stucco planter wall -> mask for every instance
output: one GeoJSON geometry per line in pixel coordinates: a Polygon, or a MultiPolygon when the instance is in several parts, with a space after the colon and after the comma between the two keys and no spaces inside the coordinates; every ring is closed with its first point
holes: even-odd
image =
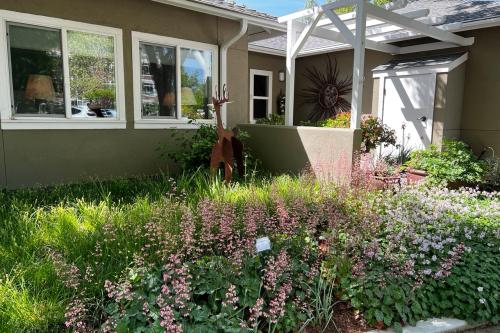
{"type": "Polygon", "coordinates": [[[265,168],[273,172],[290,172],[296,174],[308,169],[312,170],[317,177],[340,180],[345,180],[350,178],[352,168],[354,152],[360,149],[361,141],[361,130],[330,128],[300,127],[261,125],[252,125],[246,124],[238,126],[250,134],[249,147],[257,158],[261,160],[265,168]]]}

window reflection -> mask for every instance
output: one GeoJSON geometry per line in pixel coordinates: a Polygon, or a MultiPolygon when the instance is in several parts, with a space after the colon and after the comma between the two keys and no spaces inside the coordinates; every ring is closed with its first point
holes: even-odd
{"type": "Polygon", "coordinates": [[[46,116],[65,116],[63,66],[60,30],[43,28],[25,25],[8,24],[13,105],[14,113],[19,116],[25,115],[46,116]]]}
{"type": "Polygon", "coordinates": [[[95,117],[100,118],[116,118],[116,87],[115,76],[114,43],[113,37],[104,36],[90,33],[67,31],[67,37],[68,41],[69,63],[72,117],[79,118],[95,117]]]}
{"type": "Polygon", "coordinates": [[[177,101],[176,94],[176,51],[175,47],[162,46],[142,43],[140,44],[141,66],[141,97],[142,113],[143,117],[161,117],[176,118],[177,101]]]}
{"type": "Polygon", "coordinates": [[[211,102],[210,99],[212,95],[212,52],[185,48],[181,48],[181,84],[182,88],[181,95],[181,100],[182,116],[191,119],[213,119],[213,115],[208,106],[211,102]]]}

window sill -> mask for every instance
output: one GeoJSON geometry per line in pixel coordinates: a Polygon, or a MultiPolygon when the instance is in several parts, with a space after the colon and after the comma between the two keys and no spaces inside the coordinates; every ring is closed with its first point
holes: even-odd
{"type": "Polygon", "coordinates": [[[195,122],[190,123],[186,120],[168,119],[169,120],[163,119],[141,119],[139,120],[135,120],[134,127],[136,129],[194,129],[199,128],[200,124],[208,124],[215,125],[215,120],[199,120],[195,122]]]}
{"type": "Polygon", "coordinates": [[[44,118],[40,119],[27,118],[29,119],[18,118],[16,119],[2,119],[0,123],[2,130],[53,130],[76,129],[83,129],[87,130],[98,129],[126,129],[126,121],[118,120],[102,119],[90,120],[48,119],[44,118]]]}

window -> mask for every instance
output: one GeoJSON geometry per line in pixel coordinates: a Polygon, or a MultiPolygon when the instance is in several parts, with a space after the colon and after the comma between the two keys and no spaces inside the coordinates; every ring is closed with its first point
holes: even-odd
{"type": "Polygon", "coordinates": [[[256,70],[252,69],[250,71],[250,122],[255,123],[259,119],[267,118],[272,112],[272,80],[273,74],[269,71],[256,70]]]}
{"type": "Polygon", "coordinates": [[[163,128],[191,126],[188,120],[193,119],[199,122],[213,122],[214,115],[210,106],[215,83],[217,79],[218,46],[148,34],[133,32],[132,37],[133,42],[134,90],[134,115],[136,128],[163,128]]]}
{"type": "Polygon", "coordinates": [[[0,37],[0,51],[8,56],[7,60],[0,57],[1,69],[9,79],[0,84],[1,118],[1,127],[5,129],[114,128],[125,128],[123,76],[121,42],[121,30],[57,19],[0,10],[0,32],[4,32],[5,40],[0,37]]]}

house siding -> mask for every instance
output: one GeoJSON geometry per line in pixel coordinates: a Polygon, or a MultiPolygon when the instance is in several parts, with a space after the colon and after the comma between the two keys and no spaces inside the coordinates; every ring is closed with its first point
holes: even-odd
{"type": "MultiPolygon", "coordinates": [[[[50,0],[1,0],[0,9],[58,18],[122,29],[125,81],[126,129],[94,130],[3,130],[0,145],[4,144],[5,157],[0,151],[0,186],[15,188],[39,184],[44,185],[77,181],[91,177],[98,177],[102,179],[114,177],[128,177],[153,174],[162,171],[176,171],[173,161],[162,160],[156,149],[162,144],[173,152],[180,145],[170,137],[173,130],[151,129],[134,130],[134,118],[131,32],[136,31],[219,45],[233,37],[239,30],[238,22],[161,4],[148,0],[50,0]],[[5,163],[7,172],[2,172],[5,163]]],[[[228,106],[228,122],[230,126],[242,122],[246,122],[248,117],[247,42],[245,37],[230,48],[228,55],[229,68],[228,85],[233,103],[228,106]]],[[[188,136],[193,130],[183,130],[188,136]]]]}

